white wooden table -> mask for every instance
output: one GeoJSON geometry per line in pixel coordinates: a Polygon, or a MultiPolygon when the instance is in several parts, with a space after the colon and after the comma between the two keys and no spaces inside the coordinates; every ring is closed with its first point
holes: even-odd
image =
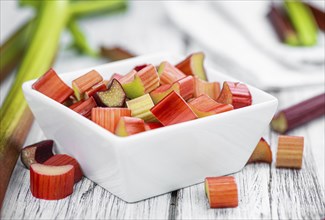
{"type": "MultiPolygon", "coordinates": [[[[47,201],[34,198],[29,189],[29,171],[18,161],[12,176],[1,212],[1,219],[151,219],[303,219],[325,219],[324,134],[324,116],[289,133],[291,135],[300,135],[305,137],[305,146],[302,170],[276,169],[274,164],[277,145],[277,134],[268,129],[263,137],[271,144],[274,159],[272,164],[254,164],[248,165],[242,170],[234,175],[238,184],[239,194],[239,207],[229,209],[210,209],[205,195],[203,183],[196,185],[143,201],[131,204],[126,203],[86,178],[75,185],[74,193],[65,199],[57,201],[47,201]]],[[[115,30],[114,34],[104,30],[103,35],[111,36],[109,40],[104,43],[118,43],[140,54],[160,50],[188,53],[199,48],[204,50],[188,37],[172,27],[161,11],[149,5],[131,6],[128,16],[133,16],[133,23],[127,22],[123,16],[119,15],[112,21],[105,23],[108,30],[115,30]],[[153,34],[139,32],[140,37],[135,39],[131,38],[126,30],[132,29],[137,22],[146,22],[146,28],[153,31],[164,39],[157,41],[153,34]],[[135,12],[147,7],[146,14],[153,17],[149,22],[144,15],[135,12]],[[117,31],[118,27],[122,27],[117,31]]],[[[311,96],[324,92],[324,85],[286,90],[271,91],[279,100],[279,109],[284,108],[311,96]]],[[[60,72],[62,72],[106,62],[102,60],[93,60],[89,58],[77,56],[73,53],[63,50],[59,55],[55,68],[60,72]]],[[[90,38],[94,38],[91,44],[96,45],[98,40],[92,30],[91,22],[98,24],[108,21],[99,19],[83,21],[82,25],[90,38]]],[[[28,144],[45,139],[38,125],[34,123],[26,142],[28,144]]],[[[1,14],[4,7],[8,7],[9,13],[1,16],[17,16],[17,10],[2,2],[1,14]]],[[[1,98],[5,97],[6,91],[12,80],[8,79],[1,86],[1,98]]]]}

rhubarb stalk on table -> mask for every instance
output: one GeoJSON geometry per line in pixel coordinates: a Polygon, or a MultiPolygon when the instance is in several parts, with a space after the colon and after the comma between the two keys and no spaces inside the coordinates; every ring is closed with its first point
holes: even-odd
{"type": "Polygon", "coordinates": [[[20,149],[28,133],[33,117],[25,101],[21,87],[24,82],[39,77],[50,68],[55,57],[61,34],[65,26],[68,19],[68,11],[69,1],[44,1],[40,7],[36,20],[36,25],[28,48],[27,49],[20,67],[17,73],[15,81],[0,110],[0,121],[1,125],[0,130],[0,174],[1,178],[0,193],[0,207],[1,207],[9,180],[19,154],[20,149]]]}

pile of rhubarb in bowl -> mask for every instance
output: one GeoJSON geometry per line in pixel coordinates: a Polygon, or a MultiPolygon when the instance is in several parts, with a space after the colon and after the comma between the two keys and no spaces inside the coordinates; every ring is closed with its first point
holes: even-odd
{"type": "Polygon", "coordinates": [[[72,81],[72,88],[63,82],[52,68],[33,84],[32,88],[61,103],[77,113],[91,120],[95,123],[118,136],[125,137],[150,130],[217,114],[251,105],[252,103],[252,97],[248,88],[244,83],[226,81],[220,90],[220,82],[209,82],[206,76],[204,65],[204,54],[200,52],[189,55],[186,59],[175,65],[170,64],[171,61],[162,61],[158,67],[151,64],[140,64],[124,75],[120,73],[116,73],[109,79],[104,79],[98,71],[93,70],[77,78],[72,81]]]}

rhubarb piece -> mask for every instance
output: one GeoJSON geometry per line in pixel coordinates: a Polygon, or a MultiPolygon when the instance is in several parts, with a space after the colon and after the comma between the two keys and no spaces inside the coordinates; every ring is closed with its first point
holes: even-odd
{"type": "Polygon", "coordinates": [[[53,145],[53,140],[45,140],[40,142],[24,147],[21,151],[21,160],[25,167],[29,169],[31,164],[38,163],[43,163],[48,159],[53,156],[53,151],[52,153],[53,145]]]}
{"type": "Polygon", "coordinates": [[[116,126],[122,116],[131,116],[131,112],[129,109],[125,108],[105,108],[97,107],[92,109],[91,116],[91,120],[95,122],[97,124],[109,131],[113,133],[115,132],[116,126]]]}
{"type": "Polygon", "coordinates": [[[150,92],[159,86],[159,77],[155,67],[153,65],[149,65],[137,72],[134,70],[132,71],[121,79],[120,80],[120,81],[125,92],[128,98],[133,99],[143,95],[150,92]]]}
{"type": "Polygon", "coordinates": [[[99,106],[106,107],[123,107],[125,103],[126,95],[120,83],[115,79],[113,79],[113,80],[106,91],[102,91],[98,92],[93,96],[99,106]]]}
{"type": "Polygon", "coordinates": [[[187,76],[178,69],[166,61],[164,61],[159,65],[158,72],[160,79],[160,84],[164,85],[165,84],[172,84],[177,81],[187,76]]]}
{"type": "Polygon", "coordinates": [[[150,95],[154,103],[156,104],[159,102],[169,94],[173,91],[181,95],[183,99],[187,100],[193,97],[194,93],[194,79],[191,75],[181,79],[175,82],[174,84],[170,85],[163,85],[159,87],[150,93],[150,95]]]}
{"type": "Polygon", "coordinates": [[[218,96],[217,102],[226,104],[230,104],[233,105],[234,109],[236,109],[251,105],[252,103],[252,97],[248,88],[245,84],[242,84],[238,82],[226,82],[226,80],[223,84],[223,87],[219,97],[218,96]]]}
{"type": "Polygon", "coordinates": [[[270,164],[272,163],[272,152],[270,146],[265,140],[262,136],[255,149],[252,154],[247,163],[251,163],[264,162],[270,164]]]}
{"type": "Polygon", "coordinates": [[[159,122],[147,122],[146,124],[145,122],[145,127],[146,131],[151,130],[153,130],[164,126],[159,122]]]}
{"type": "Polygon", "coordinates": [[[303,154],[304,144],[304,137],[298,136],[279,136],[278,141],[278,146],[276,162],[276,167],[279,168],[288,168],[301,169],[302,165],[303,154]]]}
{"type": "Polygon", "coordinates": [[[32,88],[53,99],[58,102],[62,103],[67,99],[73,94],[73,90],[67,85],[66,85],[52,68],[51,68],[41,77],[32,85],[32,88]]]}
{"type": "Polygon", "coordinates": [[[198,118],[197,117],[181,96],[176,93],[177,92],[172,91],[172,92],[156,105],[151,109],[151,111],[159,121],[159,122],[165,126],[166,126],[183,122],[191,120],[198,118]]]}
{"type": "Polygon", "coordinates": [[[283,12],[282,8],[276,7],[273,3],[267,16],[276,32],[280,40],[286,44],[294,46],[299,45],[299,40],[296,32],[292,26],[292,25],[288,19],[287,15],[283,12]]]}
{"type": "Polygon", "coordinates": [[[311,46],[316,44],[317,42],[317,28],[316,23],[312,14],[309,8],[300,1],[297,1],[285,0],[285,8],[288,14],[289,18],[295,29],[297,33],[297,35],[301,45],[306,46],[311,46]]]}
{"type": "Polygon", "coordinates": [[[82,179],[83,173],[81,169],[80,165],[76,159],[68,155],[64,154],[56,154],[47,160],[42,164],[46,165],[55,166],[72,165],[74,168],[74,182],[76,183],[80,181],[82,179]]]}
{"type": "Polygon", "coordinates": [[[123,79],[123,75],[116,73],[114,73],[110,79],[109,81],[111,82],[114,78],[115,79],[119,81],[122,77],[123,79]]]}
{"type": "Polygon", "coordinates": [[[207,78],[206,73],[204,67],[204,53],[200,52],[196,53],[194,53],[190,55],[184,60],[176,65],[176,69],[177,68],[182,72],[187,75],[191,75],[196,76],[201,79],[207,81],[207,78]]]}
{"type": "Polygon", "coordinates": [[[283,134],[299,126],[304,124],[325,114],[325,93],[324,93],[308,99],[304,101],[282,110],[275,115],[271,122],[272,129],[282,134],[283,134]]]}
{"type": "Polygon", "coordinates": [[[205,180],[205,190],[210,206],[210,208],[224,208],[237,207],[238,205],[238,191],[236,182],[234,177],[230,176],[225,176],[223,177],[207,177],[205,180]]]}
{"type": "Polygon", "coordinates": [[[156,120],[155,116],[151,113],[150,109],[154,106],[154,104],[149,94],[145,94],[145,95],[139,97],[128,101],[126,103],[127,107],[131,110],[131,116],[133,117],[140,118],[147,122],[151,122],[156,121],[156,120]]]}
{"type": "Polygon", "coordinates": [[[57,200],[65,198],[73,193],[74,179],[74,167],[71,165],[58,166],[54,166],[39,164],[32,164],[30,167],[30,189],[33,196],[40,199],[51,200],[57,200]]]}
{"type": "Polygon", "coordinates": [[[148,66],[148,64],[141,64],[143,65],[138,65],[134,67],[134,70],[138,72],[139,71],[148,66]]]}
{"type": "Polygon", "coordinates": [[[105,57],[113,61],[116,61],[131,58],[135,56],[135,55],[124,49],[120,47],[115,47],[111,48],[102,46],[100,49],[101,49],[100,54],[101,52],[101,56],[105,57]]]}
{"type": "Polygon", "coordinates": [[[85,99],[87,99],[93,96],[98,92],[107,90],[107,86],[105,82],[103,81],[95,85],[91,88],[89,90],[85,91],[85,96],[84,94],[85,99]]]}
{"type": "Polygon", "coordinates": [[[93,97],[90,97],[90,98],[84,101],[82,101],[82,100],[70,106],[69,108],[81,115],[87,118],[90,118],[91,114],[92,108],[97,107],[97,105],[93,97]]]}
{"type": "Polygon", "coordinates": [[[74,92],[75,95],[78,100],[80,100],[84,98],[84,93],[95,85],[103,80],[102,76],[96,71],[94,70],[91,71],[83,75],[72,81],[72,85],[74,92]]]}
{"type": "Polygon", "coordinates": [[[195,77],[194,80],[194,97],[198,97],[203,94],[205,94],[207,95],[214,100],[217,100],[218,96],[219,98],[220,90],[220,83],[218,82],[207,82],[198,78],[199,77],[195,77]]]}
{"type": "Polygon", "coordinates": [[[139,133],[146,131],[144,122],[143,120],[139,118],[125,117],[121,117],[116,127],[116,129],[115,134],[119,136],[124,137],[139,133]]]}
{"type": "Polygon", "coordinates": [[[204,94],[193,100],[188,103],[191,108],[196,115],[200,118],[216,114],[228,111],[233,110],[233,106],[229,104],[225,104],[219,103],[215,101],[208,96],[204,94]]]}
{"type": "Polygon", "coordinates": [[[310,8],[311,11],[314,16],[316,22],[319,28],[320,29],[324,31],[325,31],[325,11],[323,11],[319,8],[316,7],[312,5],[307,3],[308,2],[304,2],[305,5],[310,8]]]}

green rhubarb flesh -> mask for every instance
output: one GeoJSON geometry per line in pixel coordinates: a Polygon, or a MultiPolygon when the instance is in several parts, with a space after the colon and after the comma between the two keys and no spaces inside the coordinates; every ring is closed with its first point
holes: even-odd
{"type": "Polygon", "coordinates": [[[192,60],[191,64],[195,74],[196,75],[201,79],[207,81],[207,79],[203,63],[204,61],[204,54],[202,53],[196,53],[198,54],[194,54],[192,60]]]}
{"type": "Polygon", "coordinates": [[[157,121],[155,117],[151,112],[150,110],[154,105],[154,104],[149,94],[146,94],[142,96],[132,100],[130,100],[126,102],[127,106],[131,111],[131,116],[133,117],[140,118],[147,122],[155,122],[157,121]]]}
{"type": "Polygon", "coordinates": [[[135,76],[134,80],[128,83],[122,84],[122,86],[126,94],[129,99],[133,99],[141,96],[145,94],[145,89],[143,84],[139,76],[135,75],[135,76]]]}

